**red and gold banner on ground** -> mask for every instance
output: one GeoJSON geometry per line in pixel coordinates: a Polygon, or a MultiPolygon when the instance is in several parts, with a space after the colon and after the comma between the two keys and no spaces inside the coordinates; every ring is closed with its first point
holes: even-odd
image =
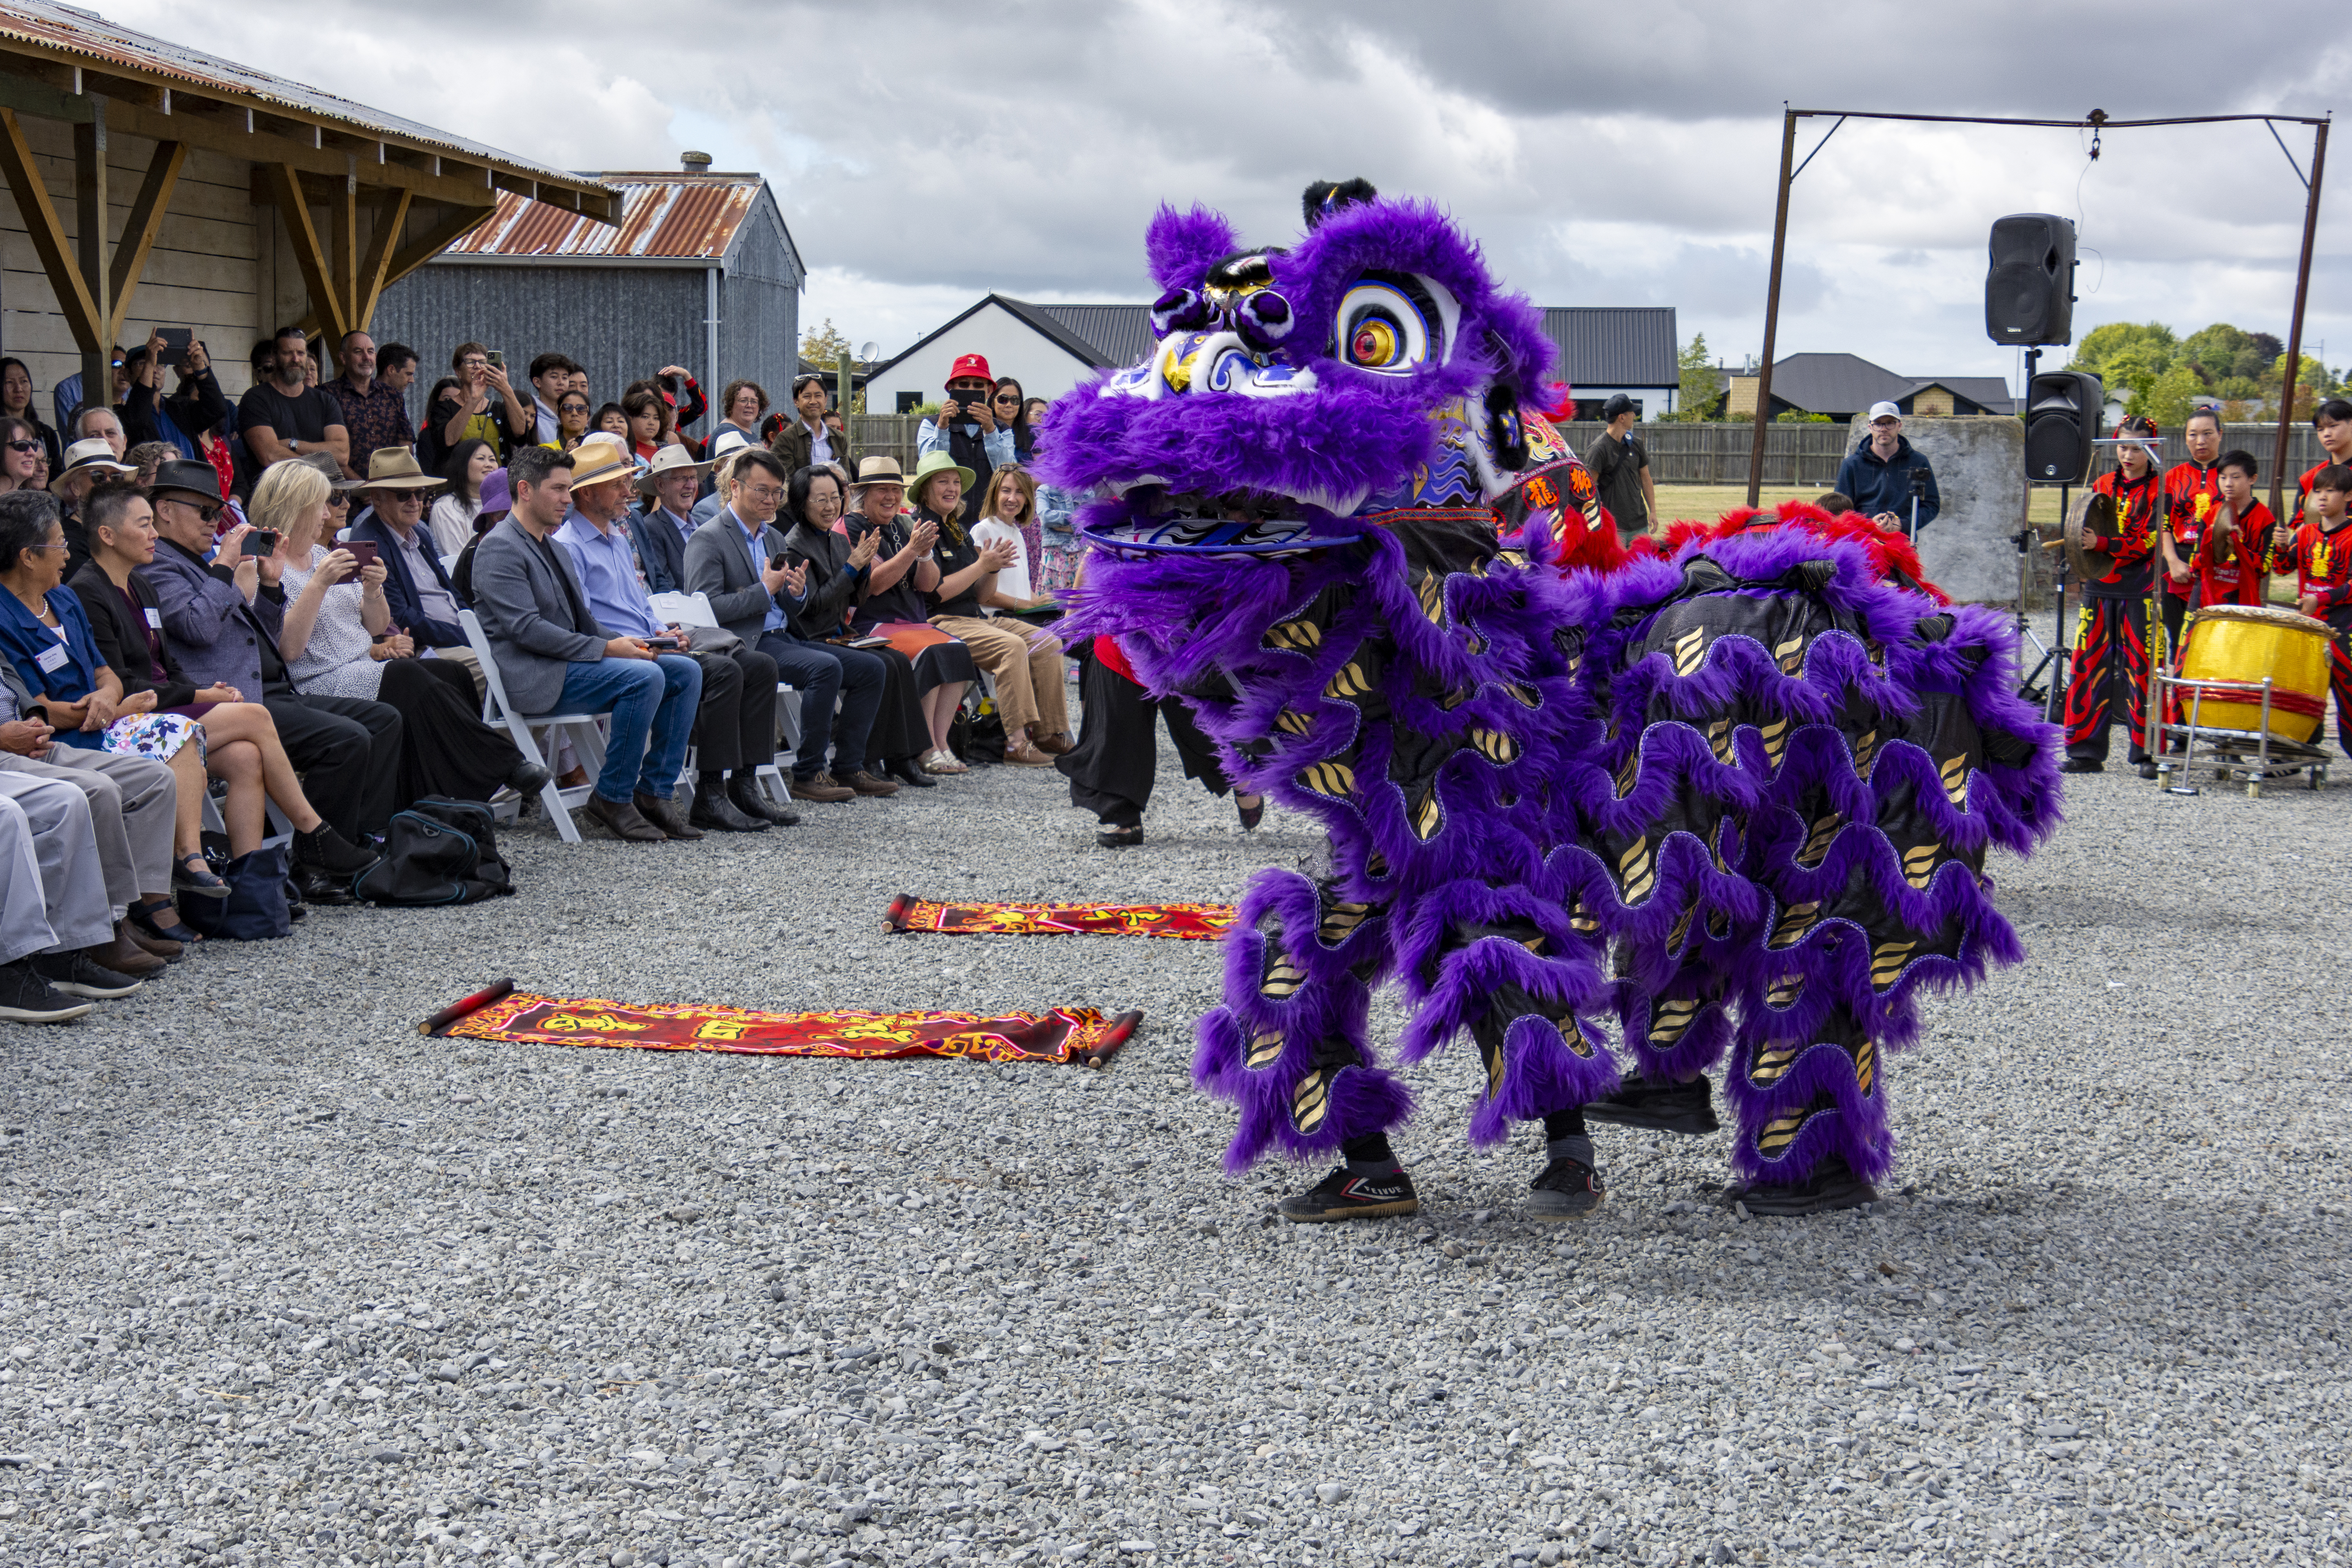
{"type": "Polygon", "coordinates": [[[886,916],[886,931],[899,933],[968,934],[1087,934],[1139,936],[1202,941],[1215,941],[1235,923],[1234,906],[1219,904],[1055,904],[996,902],[933,902],[901,894],[893,901],[886,916]]]}
{"type": "Polygon", "coordinates": [[[1142,1017],[1136,1011],[1106,1016],[1094,1008],[1069,1007],[992,1016],[950,1012],[885,1014],[861,1012],[773,1013],[721,1006],[629,1004],[603,999],[557,998],[512,992],[428,1030],[438,1037],[512,1042],[858,1059],[929,1057],[1101,1067],[1125,1044],[1142,1017]]]}

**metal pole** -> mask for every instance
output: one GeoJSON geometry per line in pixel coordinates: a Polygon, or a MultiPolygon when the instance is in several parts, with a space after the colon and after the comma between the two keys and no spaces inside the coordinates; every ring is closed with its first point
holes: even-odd
{"type": "MultiPolygon", "coordinates": [[[[717,268],[707,268],[706,359],[709,390],[707,396],[715,399],[721,395],[724,384],[720,380],[719,348],[719,273],[717,268]]],[[[727,410],[720,408],[711,428],[727,416],[727,410]]]]}
{"type": "Polygon", "coordinates": [[[1794,137],[1798,111],[1784,110],[1784,127],[1780,165],[1776,215],[1761,359],[1758,380],[1747,503],[1751,508],[1759,506],[1768,426],[1770,420],[1769,401],[1789,210],[1794,137]]]}
{"type": "Polygon", "coordinates": [[[2301,342],[2309,279],[2313,262],[2328,125],[2324,120],[2315,129],[2314,163],[2310,175],[2297,281],[2285,357],[2285,366],[2274,452],[2270,505],[2273,518],[2284,521],[2282,491],[2294,414],[2294,393],[2298,381],[2301,342]]]}

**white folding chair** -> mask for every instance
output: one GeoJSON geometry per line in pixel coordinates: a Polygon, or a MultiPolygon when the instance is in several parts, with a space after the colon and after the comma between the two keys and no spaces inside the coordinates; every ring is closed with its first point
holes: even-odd
{"type": "MultiPolygon", "coordinates": [[[[685,594],[672,592],[649,595],[653,613],[665,622],[690,628],[719,626],[706,593],[685,594]]],[[[777,719],[782,750],[794,752],[799,742],[800,694],[786,682],[777,682],[777,719]]],[[[755,768],[755,784],[766,791],[771,800],[780,805],[789,803],[789,790],[781,772],[772,762],[755,768]]],[[[689,789],[693,775],[690,770],[688,776],[689,789]]]]}
{"type": "MultiPolygon", "coordinates": [[[[483,672],[486,687],[482,715],[485,722],[505,728],[528,761],[547,764],[530,730],[535,726],[569,731],[585,771],[593,777],[600,771],[605,746],[595,712],[579,712],[520,715],[509,705],[499,671],[488,640],[474,610],[462,608],[459,620],[483,672]]],[[[551,777],[541,791],[541,801],[564,843],[582,842],[571,812],[584,805],[593,790],[588,784],[562,789],[551,777]]]]}

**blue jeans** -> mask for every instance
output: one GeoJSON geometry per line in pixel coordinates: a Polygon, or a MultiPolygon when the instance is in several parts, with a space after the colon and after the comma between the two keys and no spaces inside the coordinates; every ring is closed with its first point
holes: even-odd
{"type": "Polygon", "coordinates": [[[557,710],[611,713],[608,749],[594,793],[610,802],[627,803],[637,793],[667,801],[676,788],[699,700],[701,671],[692,658],[665,653],[653,661],[620,658],[570,662],[557,710]]]}

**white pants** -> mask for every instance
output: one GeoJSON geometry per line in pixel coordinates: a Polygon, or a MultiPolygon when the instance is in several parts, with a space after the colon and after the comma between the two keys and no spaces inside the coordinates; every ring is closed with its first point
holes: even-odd
{"type": "Polygon", "coordinates": [[[0,772],[0,962],[12,962],[36,952],[68,952],[112,941],[114,925],[87,797],[74,784],[0,772]]]}

